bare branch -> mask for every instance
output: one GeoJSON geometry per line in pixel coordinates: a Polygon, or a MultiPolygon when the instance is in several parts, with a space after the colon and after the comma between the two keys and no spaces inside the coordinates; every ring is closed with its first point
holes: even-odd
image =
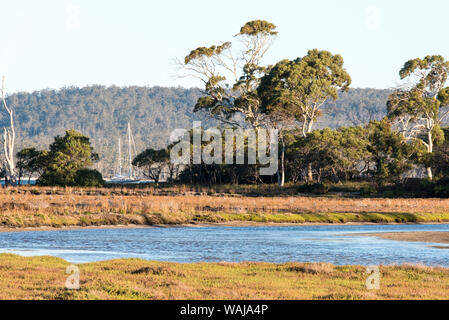
{"type": "Polygon", "coordinates": [[[9,115],[10,121],[10,125],[9,129],[5,128],[4,129],[3,142],[4,146],[4,153],[6,161],[7,177],[11,184],[15,184],[16,182],[15,168],[14,157],[15,131],[14,125],[13,110],[8,107],[6,100],[5,91],[5,77],[3,76],[2,78],[1,95],[4,108],[9,115]]]}

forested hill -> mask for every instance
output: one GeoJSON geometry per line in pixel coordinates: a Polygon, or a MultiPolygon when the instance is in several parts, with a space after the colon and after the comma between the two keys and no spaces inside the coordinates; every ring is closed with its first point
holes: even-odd
{"type": "Polygon", "coordinates": [[[386,114],[386,102],[391,90],[367,89],[351,89],[347,92],[339,93],[339,99],[334,102],[329,102],[323,107],[324,113],[320,119],[318,125],[320,128],[325,127],[337,128],[343,126],[355,126],[365,124],[372,120],[381,120],[386,114]]]}
{"type": "MultiPolygon", "coordinates": [[[[162,147],[167,144],[170,132],[177,128],[191,128],[194,120],[202,120],[206,127],[214,122],[205,121],[204,115],[193,113],[193,107],[201,92],[197,89],[150,87],[119,87],[90,86],[82,88],[72,87],[55,90],[44,90],[31,93],[18,93],[8,96],[7,101],[14,110],[17,129],[17,150],[31,146],[46,149],[56,135],[63,134],[65,130],[73,128],[82,132],[91,138],[95,151],[99,153],[101,161],[96,166],[104,175],[109,176],[116,170],[117,142],[120,136],[125,141],[127,124],[130,120],[138,152],[147,147],[162,147]]],[[[327,126],[334,127],[363,124],[372,119],[381,119],[385,114],[385,105],[389,90],[353,89],[347,93],[343,93],[338,101],[329,103],[325,107],[325,113],[317,125],[317,129],[327,126]]],[[[0,127],[7,125],[8,119],[2,110],[0,121],[0,127]]]]}

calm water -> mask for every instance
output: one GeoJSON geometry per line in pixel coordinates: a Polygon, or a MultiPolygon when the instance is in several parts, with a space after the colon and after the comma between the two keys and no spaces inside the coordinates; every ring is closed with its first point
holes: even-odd
{"type": "MultiPolygon", "coordinates": [[[[35,185],[36,183],[36,179],[31,179],[29,184],[28,182],[28,177],[24,178],[23,177],[20,184],[23,185],[35,185]]],[[[0,179],[0,185],[5,185],[5,182],[3,178],[1,181],[0,179]]]]}
{"type": "Polygon", "coordinates": [[[92,230],[50,231],[37,231],[0,233],[0,252],[16,253],[24,256],[41,255],[57,256],[76,263],[122,258],[140,258],[152,260],[183,262],[210,261],[256,261],[279,262],[295,261],[304,262],[330,262],[338,265],[347,264],[388,264],[409,262],[433,265],[449,266],[449,250],[432,248],[429,243],[404,242],[379,239],[375,237],[343,236],[349,233],[407,231],[449,231],[449,225],[370,225],[368,226],[321,226],[265,227],[196,227],[92,230]]]}

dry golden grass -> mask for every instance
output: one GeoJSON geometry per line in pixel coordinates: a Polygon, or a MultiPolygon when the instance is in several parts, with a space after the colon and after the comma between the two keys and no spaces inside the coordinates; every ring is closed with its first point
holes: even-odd
{"type": "Polygon", "coordinates": [[[330,264],[295,263],[278,264],[264,263],[207,263],[181,264],[162,262],[154,262],[135,259],[106,261],[79,265],[80,273],[80,290],[69,290],[65,288],[66,275],[65,271],[69,263],[61,259],[52,257],[37,257],[27,258],[9,254],[0,254],[0,299],[449,299],[449,269],[410,265],[392,266],[380,266],[380,290],[367,290],[365,283],[367,276],[365,268],[360,266],[334,266],[330,264]]]}
{"type": "Polygon", "coordinates": [[[73,226],[134,224],[152,225],[157,224],[176,224],[209,222],[213,223],[235,221],[309,223],[382,222],[449,222],[449,199],[401,199],[345,198],[310,197],[296,196],[272,197],[251,197],[224,195],[193,195],[189,192],[176,195],[154,195],[156,189],[91,189],[22,187],[0,190],[0,227],[73,226]]]}

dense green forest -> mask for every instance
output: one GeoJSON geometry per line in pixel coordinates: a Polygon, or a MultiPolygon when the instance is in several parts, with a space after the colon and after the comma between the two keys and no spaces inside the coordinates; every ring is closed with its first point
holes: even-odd
{"type": "MultiPolygon", "coordinates": [[[[176,88],[118,87],[90,86],[82,88],[72,87],[56,90],[44,90],[31,93],[18,93],[10,95],[7,100],[9,104],[15,111],[15,119],[18,133],[17,144],[17,150],[27,147],[47,148],[56,135],[63,135],[66,129],[75,129],[90,137],[95,151],[100,155],[100,161],[96,163],[97,168],[107,176],[115,171],[118,146],[118,138],[122,137],[122,144],[126,138],[127,123],[130,122],[138,151],[148,146],[157,147],[164,147],[172,130],[176,128],[188,127],[193,120],[199,120],[201,115],[193,113],[193,106],[200,93],[199,90],[176,88]]],[[[6,115],[2,115],[1,126],[7,125],[8,119],[6,115]]],[[[126,150],[124,146],[122,150],[124,154],[126,150]]]]}
{"type": "MultiPolygon", "coordinates": [[[[30,93],[21,92],[9,95],[6,102],[14,109],[17,129],[17,150],[27,147],[47,148],[56,135],[64,135],[65,130],[75,129],[90,137],[92,144],[100,159],[96,166],[106,177],[115,173],[116,167],[118,137],[126,139],[127,122],[130,121],[138,153],[148,147],[161,148],[166,146],[172,130],[178,128],[191,128],[193,120],[202,120],[205,126],[217,123],[208,119],[204,113],[192,111],[202,92],[198,89],[147,87],[88,86],[83,88],[71,87],[55,90],[43,90],[30,93]]],[[[346,126],[367,123],[371,120],[379,120],[386,115],[386,103],[390,90],[352,89],[347,92],[342,93],[336,102],[328,102],[325,107],[323,116],[317,124],[317,128],[346,126]]],[[[8,118],[3,112],[0,121],[1,127],[8,125],[8,118]]],[[[127,150],[123,147],[123,153],[127,150]]]]}

